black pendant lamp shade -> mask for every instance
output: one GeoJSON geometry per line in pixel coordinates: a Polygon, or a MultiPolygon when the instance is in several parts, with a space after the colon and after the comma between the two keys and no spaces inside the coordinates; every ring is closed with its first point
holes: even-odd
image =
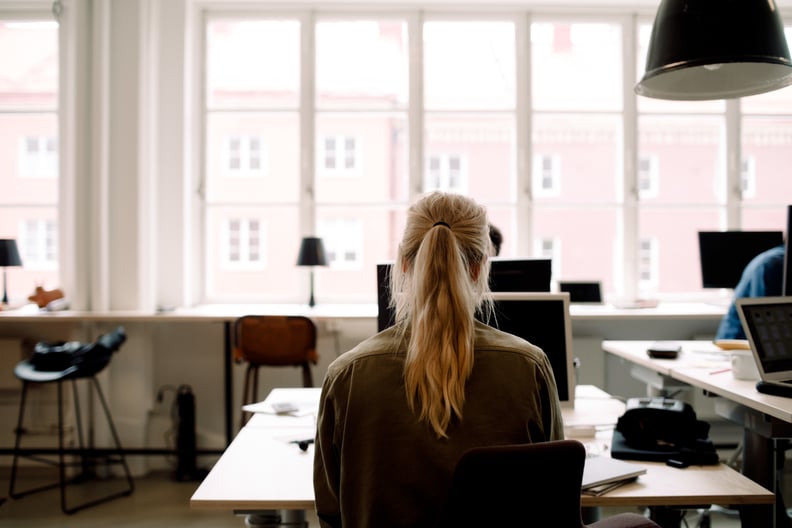
{"type": "Polygon", "coordinates": [[[648,50],[645,75],[634,89],[638,95],[660,99],[681,100],[708,100],[734,98],[772,91],[792,84],[792,63],[780,15],[775,0],[662,0],[655,18],[648,50]]]}

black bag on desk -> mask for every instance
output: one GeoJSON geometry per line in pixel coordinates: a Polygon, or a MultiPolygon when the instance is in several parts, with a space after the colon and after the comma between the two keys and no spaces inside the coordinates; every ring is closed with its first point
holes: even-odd
{"type": "Polygon", "coordinates": [[[689,404],[675,399],[657,398],[630,398],[627,403],[627,410],[618,420],[611,447],[612,457],[630,460],[661,461],[676,460],[686,464],[703,465],[716,464],[720,461],[712,442],[708,439],[709,423],[697,419],[695,412],[689,404]]]}

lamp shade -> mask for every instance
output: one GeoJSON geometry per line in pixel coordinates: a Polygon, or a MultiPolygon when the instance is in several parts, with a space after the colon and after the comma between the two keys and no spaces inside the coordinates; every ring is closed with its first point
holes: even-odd
{"type": "Polygon", "coordinates": [[[322,240],[321,238],[313,237],[305,237],[302,240],[297,261],[297,265],[302,266],[323,266],[327,265],[327,260],[322,240]]]}
{"type": "Polygon", "coordinates": [[[18,250],[16,242],[14,239],[0,239],[0,267],[18,266],[22,266],[22,262],[18,250]]]}
{"type": "Polygon", "coordinates": [[[649,44],[645,74],[635,88],[636,94],[654,98],[676,100],[709,100],[733,98],[758,94],[782,88],[792,83],[792,64],[783,26],[775,0],[662,0],[655,18],[649,44]]]}

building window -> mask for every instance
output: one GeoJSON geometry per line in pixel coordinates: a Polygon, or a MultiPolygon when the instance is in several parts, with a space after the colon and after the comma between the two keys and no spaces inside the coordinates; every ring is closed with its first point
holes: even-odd
{"type": "Polygon", "coordinates": [[[742,159],[741,172],[741,186],[742,198],[754,198],[756,195],[756,159],[752,156],[747,156],[742,159]]]}
{"type": "Polygon", "coordinates": [[[358,142],[355,137],[338,135],[340,136],[325,136],[322,142],[323,152],[321,157],[322,163],[322,174],[325,176],[351,176],[356,175],[358,166],[358,142]]]}
{"type": "Polygon", "coordinates": [[[335,219],[322,221],[320,227],[320,235],[323,241],[329,266],[334,269],[352,270],[361,268],[363,260],[363,229],[360,221],[353,219],[335,219]]]}
{"type": "Polygon", "coordinates": [[[266,157],[266,150],[263,138],[255,136],[231,136],[226,139],[227,149],[227,175],[237,177],[248,177],[265,176],[267,164],[266,157]]]}
{"type": "Polygon", "coordinates": [[[657,240],[653,238],[645,238],[640,240],[639,247],[639,277],[641,289],[646,290],[651,290],[657,287],[658,251],[657,245],[657,240]]]}
{"type": "Polygon", "coordinates": [[[265,267],[265,248],[264,231],[260,220],[252,218],[229,219],[226,225],[224,261],[228,268],[260,269],[265,267]]]}
{"type": "Polygon", "coordinates": [[[551,270],[553,278],[561,275],[561,241],[556,238],[541,238],[537,241],[534,253],[538,258],[551,259],[551,270]]]}
{"type": "Polygon", "coordinates": [[[659,167],[658,157],[654,155],[643,155],[639,157],[638,166],[638,184],[639,196],[645,198],[656,197],[658,193],[659,167]]]}
{"type": "Polygon", "coordinates": [[[39,219],[23,220],[20,226],[20,255],[25,268],[32,270],[52,270],[57,268],[58,258],[57,251],[58,245],[56,224],[53,220],[39,219]]]}
{"type": "Polygon", "coordinates": [[[462,194],[466,194],[468,189],[467,181],[468,179],[466,161],[462,155],[444,154],[433,154],[428,157],[427,166],[425,174],[424,192],[435,191],[453,192],[462,194]]]}
{"type": "Polygon", "coordinates": [[[54,178],[57,176],[58,158],[55,138],[50,136],[25,136],[20,138],[19,167],[18,169],[20,177],[35,178],[54,178]]]}
{"type": "Polygon", "coordinates": [[[538,196],[557,196],[561,194],[560,175],[560,161],[559,156],[542,154],[535,154],[534,159],[534,193],[538,196]]]}

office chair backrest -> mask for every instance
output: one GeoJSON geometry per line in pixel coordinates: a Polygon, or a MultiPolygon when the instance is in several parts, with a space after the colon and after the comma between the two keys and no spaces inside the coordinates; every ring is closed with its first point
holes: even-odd
{"type": "Polygon", "coordinates": [[[621,513],[587,525],[583,523],[581,511],[581,485],[586,455],[585,447],[578,440],[560,440],[540,443],[481,447],[469,450],[461,458],[456,467],[441,527],[448,528],[495,526],[574,528],[660,528],[656,523],[635,513],[621,513]]]}
{"type": "Polygon", "coordinates": [[[550,442],[473,448],[462,456],[456,467],[447,504],[447,522],[442,526],[552,526],[556,528],[581,528],[583,524],[581,514],[581,485],[586,453],[583,445],[574,439],[550,442]]]}
{"type": "Polygon", "coordinates": [[[254,365],[280,366],[287,365],[301,365],[309,362],[314,364],[318,362],[317,343],[317,333],[315,325],[309,318],[301,316],[275,316],[249,315],[238,318],[235,323],[235,357],[238,362],[247,362],[254,365]]]}

